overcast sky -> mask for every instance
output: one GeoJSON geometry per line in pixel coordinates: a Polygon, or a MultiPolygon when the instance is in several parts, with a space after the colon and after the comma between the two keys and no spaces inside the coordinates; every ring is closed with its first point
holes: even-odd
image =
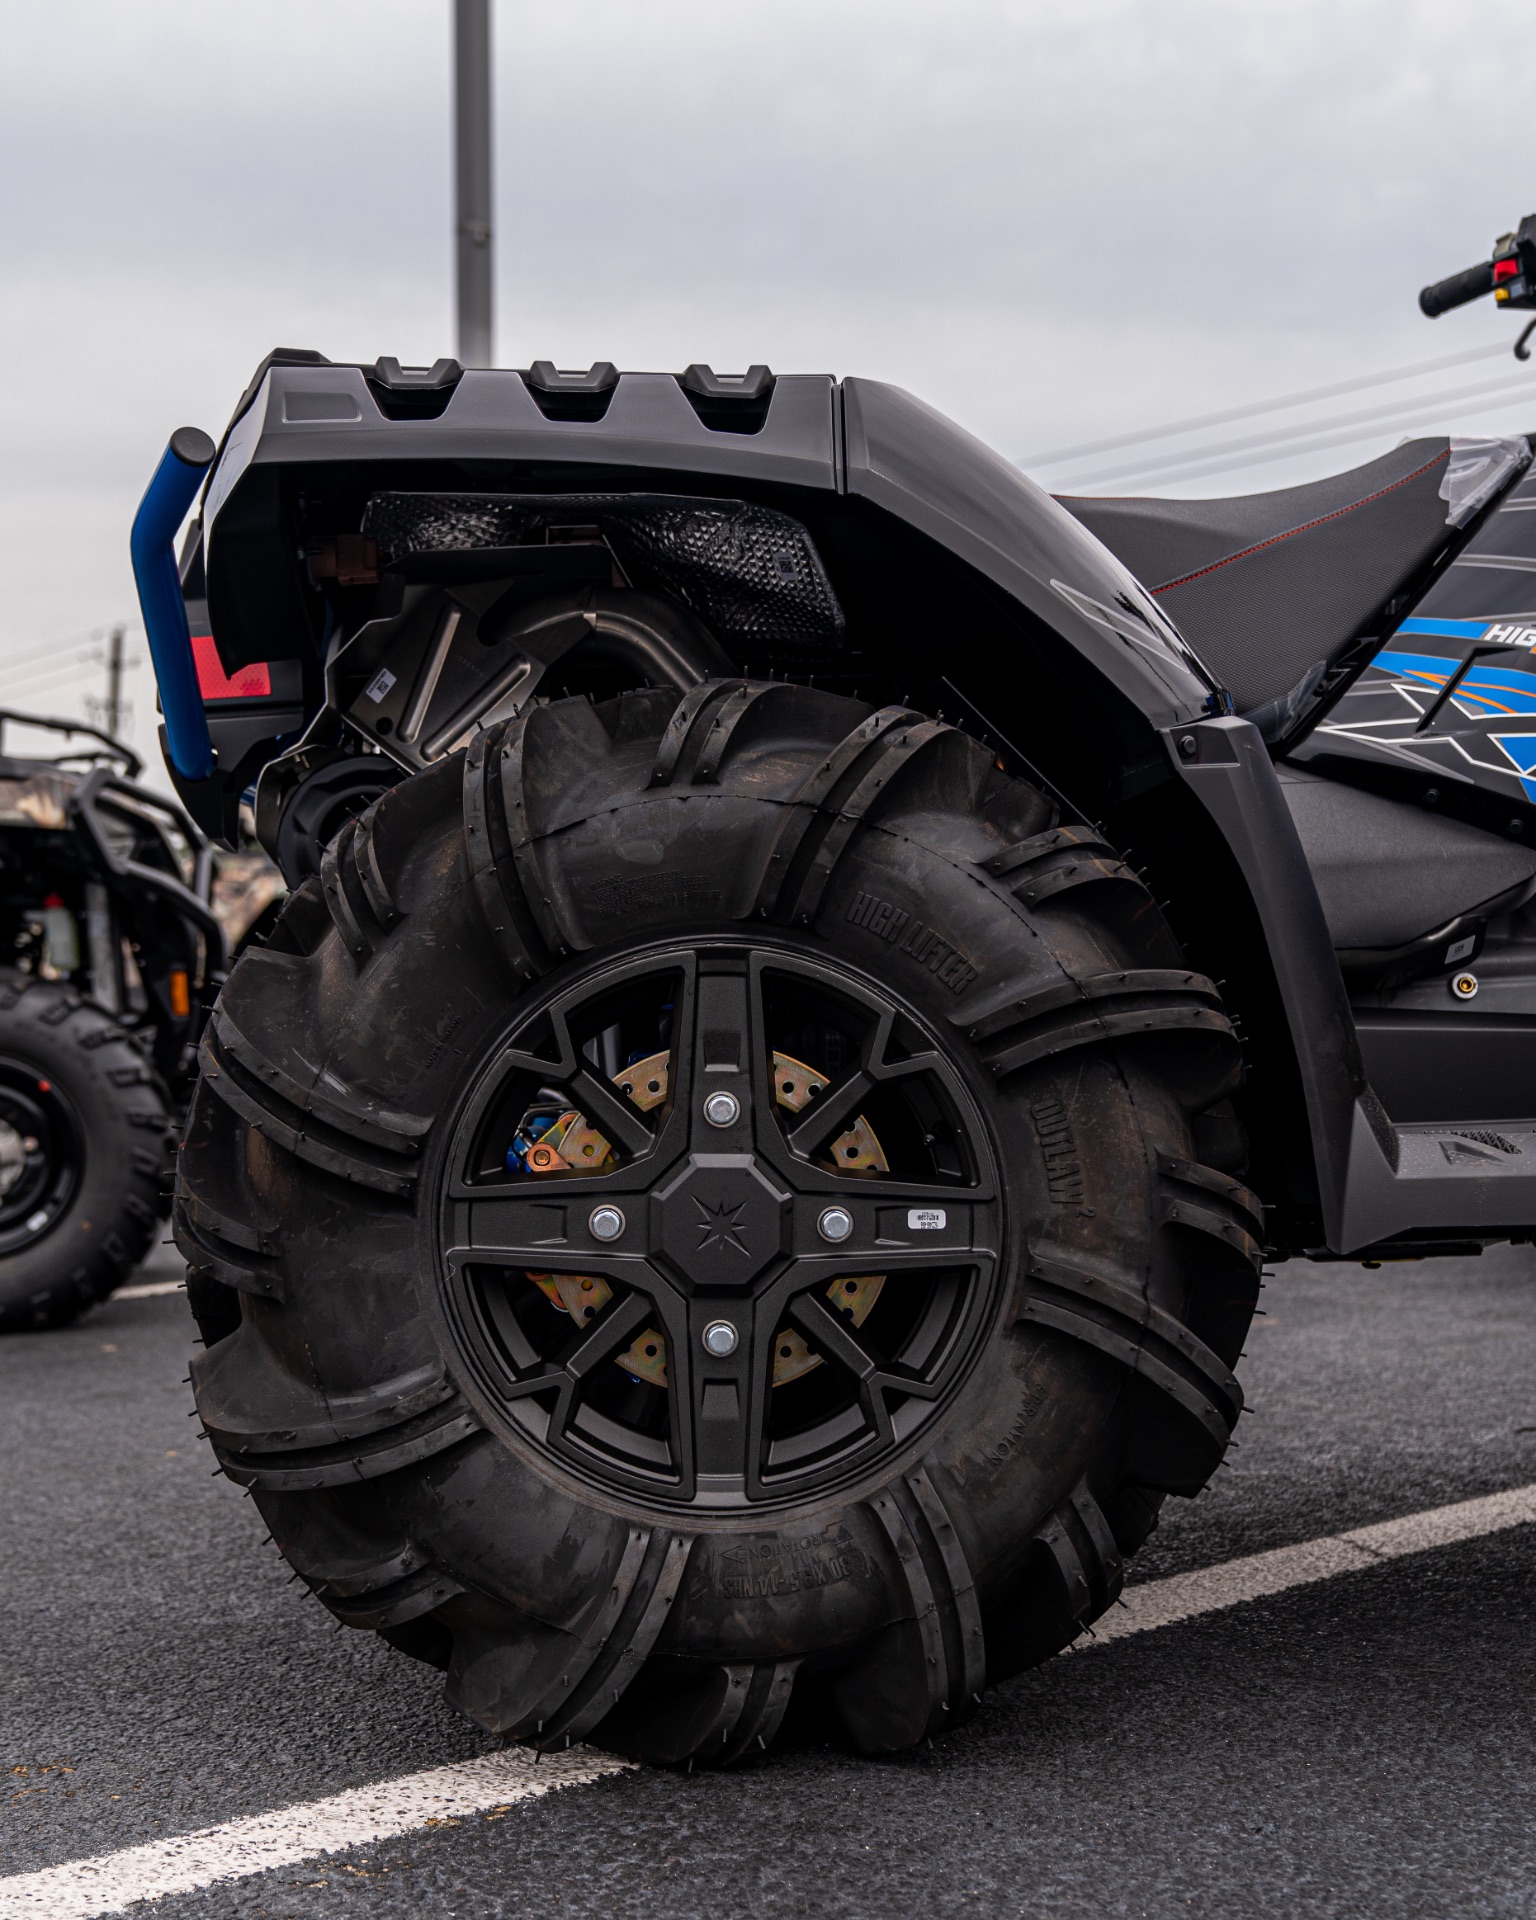
{"type": "MultiPolygon", "coordinates": [[[[1516,323],[1483,305],[1427,323],[1414,305],[1419,286],[1476,260],[1536,202],[1535,131],[1525,107],[1536,27],[1525,0],[617,0],[495,0],[499,359],[678,370],[691,361],[872,375],[907,385],[1025,464],[1044,450],[1513,340],[1516,323]]],[[[316,347],[335,358],[429,360],[452,349],[448,0],[0,0],[0,328],[0,648],[5,702],[74,712],[103,679],[89,636],[137,613],[127,561],[127,525],[170,428],[188,422],[217,433],[255,362],[274,344],[316,347]]],[[[1453,400],[1371,427],[1373,437],[1279,461],[1116,490],[1220,492],[1269,488],[1369,459],[1408,432],[1536,425],[1536,404],[1500,393],[1489,412],[1453,400]]],[[[1496,358],[1312,408],[1322,418],[1518,377],[1513,359],[1496,358]]],[[[1120,455],[1037,469],[1054,485],[1114,472],[1120,455]]],[[[152,740],[152,694],[144,667],[131,676],[138,741],[152,740]]],[[[1177,443],[1204,447],[1292,422],[1283,414],[1177,443]]]]}

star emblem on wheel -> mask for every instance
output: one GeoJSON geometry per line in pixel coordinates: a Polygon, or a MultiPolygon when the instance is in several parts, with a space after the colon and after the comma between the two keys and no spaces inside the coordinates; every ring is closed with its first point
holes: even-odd
{"type": "Polygon", "coordinates": [[[743,1254],[751,1253],[739,1230],[745,1204],[731,1205],[728,1201],[712,1206],[695,1197],[695,1204],[698,1214],[699,1241],[697,1251],[703,1252],[713,1248],[730,1248],[743,1254]]]}

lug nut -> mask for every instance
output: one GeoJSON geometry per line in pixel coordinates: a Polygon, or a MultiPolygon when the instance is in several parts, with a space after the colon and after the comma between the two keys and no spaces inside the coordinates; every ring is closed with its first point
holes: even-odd
{"type": "Polygon", "coordinates": [[[818,1219],[818,1231],[825,1240],[835,1243],[842,1243],[852,1234],[854,1224],[850,1213],[840,1205],[825,1208],[818,1219]]]}
{"type": "Polygon", "coordinates": [[[709,1323],[702,1332],[702,1343],[707,1353],[716,1358],[726,1358],[735,1352],[739,1343],[738,1331],[732,1323],[724,1320],[717,1320],[709,1323]]]}
{"type": "Polygon", "coordinates": [[[704,1115],[709,1123],[718,1128],[731,1127],[739,1117],[740,1105],[736,1097],[729,1092],[718,1091],[708,1096],[704,1103],[704,1115]]]}
{"type": "Polygon", "coordinates": [[[596,1240],[610,1242],[618,1238],[624,1230],[626,1220],[621,1210],[609,1203],[594,1208],[589,1218],[589,1231],[596,1240]]]}

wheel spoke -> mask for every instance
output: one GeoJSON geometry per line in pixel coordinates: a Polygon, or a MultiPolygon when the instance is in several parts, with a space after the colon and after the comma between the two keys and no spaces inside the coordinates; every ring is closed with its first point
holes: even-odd
{"type": "Polygon", "coordinates": [[[471,1188],[471,1203],[460,1208],[459,1244],[446,1251],[448,1261],[489,1260],[499,1265],[523,1264],[542,1269],[578,1262],[606,1269],[611,1262],[632,1262],[643,1253],[647,1198],[644,1187],[634,1181],[622,1184],[602,1180],[553,1182],[543,1192],[522,1186],[510,1192],[471,1188]],[[605,1230],[614,1211],[619,1216],[619,1232],[593,1231],[593,1223],[605,1230]]]}
{"type": "Polygon", "coordinates": [[[790,1302],[788,1317],[806,1337],[811,1346],[827,1358],[836,1361],[862,1383],[872,1378],[876,1371],[876,1363],[841,1319],[816,1294],[801,1294],[790,1302]]]}
{"type": "Polygon", "coordinates": [[[836,1258],[800,1257],[787,1269],[778,1291],[782,1295],[808,1289],[819,1293],[837,1279],[879,1272],[886,1275],[921,1273],[965,1267],[980,1267],[985,1276],[995,1263],[991,1252],[964,1247],[934,1250],[882,1247],[867,1251],[840,1252],[836,1258]]]}
{"type": "Polygon", "coordinates": [[[632,1157],[642,1155],[655,1144],[655,1137],[639,1110],[610,1084],[601,1079],[583,1062],[579,1060],[566,1084],[572,1097],[572,1105],[584,1113],[591,1124],[632,1157]]]}
{"type": "Polygon", "coordinates": [[[563,1358],[563,1370],[575,1381],[581,1381],[618,1349],[627,1345],[648,1319],[654,1317],[654,1304],[645,1294],[634,1292],[626,1296],[608,1313],[602,1315],[588,1327],[581,1330],[563,1358]]]}
{"type": "Polygon", "coordinates": [[[701,962],[695,985],[688,1058],[678,1075],[679,1098],[686,1102],[688,1143],[694,1153],[751,1152],[754,1136],[753,1088],[756,1066],[748,981],[745,965],[717,966],[701,962]]]}
{"type": "Polygon", "coordinates": [[[552,1390],[558,1393],[562,1407],[568,1405],[572,1395],[572,1382],[561,1367],[547,1366],[537,1371],[507,1382],[500,1389],[501,1397],[508,1402],[529,1398],[552,1390]]]}
{"type": "Polygon", "coordinates": [[[699,1474],[745,1486],[753,1475],[763,1419],[773,1327],[768,1325],[761,1303],[754,1309],[696,1299],[691,1308],[689,1348],[695,1359],[687,1397],[699,1474]],[[710,1345],[709,1328],[730,1325],[739,1343],[728,1353],[716,1352],[710,1345]]]}
{"type": "Polygon", "coordinates": [[[872,1375],[870,1381],[871,1390],[882,1397],[892,1392],[926,1400],[935,1400],[943,1389],[939,1383],[929,1381],[909,1370],[882,1368],[872,1375]]]}
{"type": "Polygon", "coordinates": [[[805,1336],[812,1349],[843,1368],[856,1381],[859,1403],[877,1444],[888,1445],[894,1440],[891,1417],[884,1390],[892,1376],[881,1370],[847,1325],[817,1295],[801,1295],[790,1303],[789,1318],[805,1336]]]}
{"type": "Polygon", "coordinates": [[[875,1083],[863,1066],[852,1068],[839,1082],[811,1104],[802,1117],[786,1130],[785,1139],[793,1153],[807,1159],[830,1133],[852,1120],[873,1089],[875,1083]]]}
{"type": "Polygon", "coordinates": [[[904,1205],[916,1208],[938,1208],[943,1210],[991,1201],[994,1190],[988,1182],[971,1185],[910,1180],[893,1175],[838,1171],[816,1167],[804,1171],[796,1183],[798,1190],[807,1197],[835,1198],[852,1204],[873,1203],[881,1206],[904,1205]]]}

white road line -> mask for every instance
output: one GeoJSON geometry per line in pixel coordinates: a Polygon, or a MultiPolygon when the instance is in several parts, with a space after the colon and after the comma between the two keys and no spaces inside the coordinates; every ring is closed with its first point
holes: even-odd
{"type": "Polygon", "coordinates": [[[113,1300],[130,1300],[156,1297],[185,1291],[185,1280],[140,1283],[121,1287],[108,1297],[113,1300]]]}
{"type": "MultiPolygon", "coordinates": [[[[627,1769],[632,1763],[579,1747],[539,1760],[522,1748],[434,1769],[261,1815],[41,1871],[0,1878],[0,1920],[99,1920],[138,1901],[196,1890],[414,1831],[433,1823],[537,1797],[554,1789],[586,1784],[627,1769]]],[[[1536,1522],[1536,1483],[1133,1587],[1080,1647],[1090,1648],[1389,1561],[1536,1522]]]]}
{"type": "Polygon", "coordinates": [[[628,1768],[631,1763],[578,1746],[541,1759],[520,1748],[418,1773],[260,1815],[45,1870],[0,1879],[0,1920],[90,1920],[121,1912],[134,1902],[170,1896],[300,1863],[321,1854],[389,1839],[440,1822],[535,1798],[560,1788],[586,1784],[628,1768]]]}
{"type": "Polygon", "coordinates": [[[1077,1643],[1086,1648],[1180,1622],[1380,1563],[1536,1522],[1536,1483],[1296,1545],[1249,1556],[1131,1588],[1125,1594],[1123,1603],[1094,1625],[1093,1639],[1077,1643]]]}

